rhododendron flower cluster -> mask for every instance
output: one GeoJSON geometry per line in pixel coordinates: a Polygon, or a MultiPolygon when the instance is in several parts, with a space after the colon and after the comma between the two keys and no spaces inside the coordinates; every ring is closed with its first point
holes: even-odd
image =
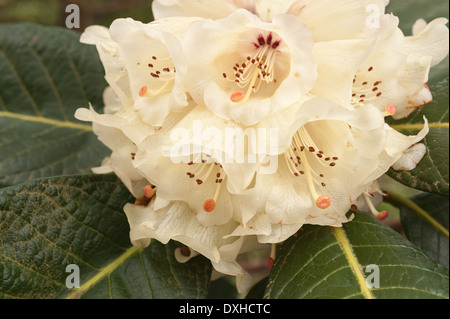
{"type": "Polygon", "coordinates": [[[412,169],[427,151],[420,141],[428,132],[426,118],[422,130],[415,136],[403,135],[386,124],[385,117],[404,118],[415,109],[431,101],[432,95],[426,84],[430,67],[439,63],[448,54],[448,31],[445,18],[427,23],[420,19],[414,26],[412,36],[404,36],[398,27],[398,18],[385,12],[386,0],[287,0],[283,1],[221,0],[154,0],[153,5],[155,21],[146,24],[129,18],[115,20],[110,27],[90,26],[82,35],[81,42],[96,45],[105,69],[108,86],[104,93],[105,111],[100,115],[92,109],[80,109],[75,113],[78,119],[92,122],[95,134],[112,152],[95,173],[115,172],[136,198],[136,203],[126,205],[124,209],[129,221],[131,242],[145,248],[153,238],[163,243],[173,240],[183,243],[189,249],[177,250],[178,261],[186,261],[199,254],[210,259],[215,270],[220,273],[237,276],[239,290],[244,291],[252,284],[251,276],[239,265],[238,254],[269,247],[293,235],[305,224],[339,227],[352,219],[352,210],[368,211],[381,219],[387,215],[374,209],[384,194],[376,181],[392,166],[397,169],[412,169]]]}

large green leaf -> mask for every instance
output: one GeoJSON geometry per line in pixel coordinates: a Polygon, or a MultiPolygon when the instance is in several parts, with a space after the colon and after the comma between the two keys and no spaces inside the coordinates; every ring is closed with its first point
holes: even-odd
{"type": "Polygon", "coordinates": [[[63,174],[88,173],[91,167],[99,165],[101,161],[108,153],[107,149],[99,142],[92,132],[90,125],[80,123],[73,116],[77,107],[88,107],[90,102],[98,111],[103,104],[102,95],[105,86],[104,71],[94,47],[79,43],[79,34],[65,29],[54,27],[45,27],[28,23],[0,24],[0,186],[9,186],[33,178],[53,176],[63,174]]]}
{"type": "Polygon", "coordinates": [[[297,238],[293,237],[289,239],[283,244],[273,267],[265,294],[265,298],[378,298],[382,299],[395,298],[449,298],[449,278],[447,269],[439,265],[410,242],[388,227],[366,214],[356,213],[355,219],[340,228],[307,225],[299,233],[297,238]],[[368,265],[375,265],[379,271],[379,289],[375,277],[377,270],[368,265]],[[370,287],[367,283],[375,285],[370,287]]]}
{"type": "MultiPolygon", "coordinates": [[[[429,120],[430,132],[422,142],[427,146],[427,152],[422,160],[414,170],[408,171],[396,171],[392,169],[388,172],[389,176],[406,185],[416,189],[448,196],[449,192],[449,99],[448,95],[449,85],[449,56],[445,60],[431,69],[428,84],[433,96],[433,101],[411,114],[408,118],[397,121],[389,121],[392,127],[407,135],[416,134],[423,126],[423,116],[429,120]]],[[[445,0],[435,0],[432,4],[427,0],[404,1],[400,0],[391,0],[387,10],[400,17],[400,26],[406,35],[410,35],[412,26],[417,19],[422,18],[429,22],[433,19],[440,17],[449,17],[449,2],[445,0]]]]}
{"type": "Polygon", "coordinates": [[[64,297],[109,298],[197,298],[206,297],[211,266],[204,257],[196,258],[184,264],[179,264],[174,258],[175,242],[165,245],[155,242],[145,249],[139,249],[130,245],[128,222],[122,210],[125,203],[134,200],[127,189],[114,175],[77,175],[35,180],[0,190],[0,298],[60,298],[64,297]],[[78,289],[66,287],[66,279],[73,273],[65,271],[68,265],[76,265],[79,269],[81,287],[78,289]]]}
{"type": "Polygon", "coordinates": [[[449,201],[448,197],[443,197],[439,195],[423,193],[416,195],[404,202],[400,210],[401,222],[405,233],[408,239],[414,243],[439,263],[449,269],[449,201]]]}

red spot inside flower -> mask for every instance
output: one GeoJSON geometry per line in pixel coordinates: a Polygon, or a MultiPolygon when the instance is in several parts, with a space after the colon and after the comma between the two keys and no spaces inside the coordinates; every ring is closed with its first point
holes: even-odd
{"type": "Polygon", "coordinates": [[[214,199],[208,199],[203,203],[203,207],[204,211],[208,212],[208,213],[213,211],[215,209],[216,205],[216,203],[214,199]]]}
{"type": "Polygon", "coordinates": [[[272,45],[272,48],[275,49],[280,45],[280,41],[279,40],[275,41],[272,45]]]}
{"type": "Polygon", "coordinates": [[[272,41],[272,33],[269,33],[269,34],[267,38],[266,43],[269,45],[271,45],[272,41]]]}
{"type": "Polygon", "coordinates": [[[264,37],[260,34],[257,39],[260,46],[265,45],[265,41],[264,37]]]}

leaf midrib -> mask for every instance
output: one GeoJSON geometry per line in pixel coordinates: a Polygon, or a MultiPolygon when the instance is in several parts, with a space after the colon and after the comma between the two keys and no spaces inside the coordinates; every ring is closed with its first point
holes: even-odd
{"type": "MultiPolygon", "coordinates": [[[[422,124],[392,124],[394,125],[390,125],[390,127],[396,130],[420,130],[422,129],[424,125],[422,124]]],[[[435,128],[449,128],[449,123],[441,123],[438,122],[434,123],[429,123],[428,126],[430,129],[435,128]]]]}
{"type": "Polygon", "coordinates": [[[73,292],[66,297],[66,299],[78,299],[92,287],[119,267],[126,261],[130,258],[136,254],[141,252],[143,249],[133,246],[128,248],[125,252],[113,261],[104,267],[100,269],[98,273],[78,288],[73,292]]]}
{"type": "Polygon", "coordinates": [[[62,121],[43,117],[39,116],[35,116],[23,114],[14,113],[7,111],[0,111],[0,118],[3,117],[15,119],[23,121],[30,122],[38,123],[60,127],[70,128],[90,132],[92,132],[92,128],[90,125],[82,124],[77,123],[68,121],[62,121]]]}
{"type": "Polygon", "coordinates": [[[356,278],[362,294],[366,299],[375,299],[371,291],[368,287],[364,276],[361,270],[361,266],[358,261],[353,251],[350,243],[344,230],[340,227],[333,227],[333,231],[335,235],[336,239],[340,246],[348,262],[350,267],[356,278]]]}

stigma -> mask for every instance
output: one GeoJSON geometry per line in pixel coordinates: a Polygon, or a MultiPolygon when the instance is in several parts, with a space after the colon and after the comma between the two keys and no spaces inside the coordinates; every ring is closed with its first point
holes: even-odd
{"type": "Polygon", "coordinates": [[[284,154],[289,170],[293,176],[297,177],[304,176],[307,185],[312,198],[317,208],[324,209],[328,208],[332,202],[330,197],[322,189],[326,189],[325,176],[324,172],[318,171],[322,166],[328,169],[334,168],[339,158],[336,156],[330,156],[316,146],[310,135],[309,135],[305,127],[301,127],[293,137],[291,146],[284,154]],[[318,194],[317,186],[322,187],[318,194]],[[310,165],[314,162],[315,165],[310,165]]]}
{"type": "Polygon", "coordinates": [[[211,185],[216,185],[212,189],[210,198],[205,199],[203,203],[203,210],[208,213],[210,213],[214,211],[221,192],[221,187],[226,177],[226,175],[221,164],[214,160],[211,156],[203,154],[193,155],[191,159],[187,164],[188,168],[186,174],[197,186],[195,187],[211,187],[211,185]]]}
{"type": "Polygon", "coordinates": [[[171,56],[163,57],[152,56],[148,61],[137,62],[137,67],[141,67],[146,68],[147,78],[143,80],[149,85],[144,85],[139,88],[138,93],[139,97],[154,97],[170,91],[174,84],[176,69],[170,57],[171,56]]]}
{"type": "Polygon", "coordinates": [[[363,193],[363,197],[370,211],[374,217],[381,221],[385,220],[389,215],[389,212],[385,210],[381,211],[378,211],[373,204],[369,196],[375,196],[372,194],[363,193]]]}

